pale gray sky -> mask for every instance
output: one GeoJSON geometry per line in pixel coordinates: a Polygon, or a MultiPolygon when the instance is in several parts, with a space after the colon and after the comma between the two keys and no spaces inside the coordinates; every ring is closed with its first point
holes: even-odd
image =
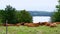
{"type": "Polygon", "coordinates": [[[0,0],[0,9],[4,9],[6,6],[7,5],[11,5],[11,6],[16,8],[17,10],[21,10],[25,9],[31,11],[36,11],[34,10],[39,11],[53,11],[57,8],[55,8],[58,3],[58,0],[0,0]]]}

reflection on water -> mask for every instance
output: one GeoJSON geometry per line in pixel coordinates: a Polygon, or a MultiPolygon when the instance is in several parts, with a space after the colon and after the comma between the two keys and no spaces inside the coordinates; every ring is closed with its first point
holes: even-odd
{"type": "Polygon", "coordinates": [[[33,16],[33,21],[34,23],[41,22],[49,22],[51,17],[47,16],[33,16]]]}

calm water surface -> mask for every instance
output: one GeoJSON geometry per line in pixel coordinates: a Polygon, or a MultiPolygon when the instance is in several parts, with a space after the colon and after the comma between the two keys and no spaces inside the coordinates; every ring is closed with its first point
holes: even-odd
{"type": "Polygon", "coordinates": [[[33,16],[33,21],[34,23],[43,22],[50,22],[50,18],[52,17],[46,16],[33,16]]]}

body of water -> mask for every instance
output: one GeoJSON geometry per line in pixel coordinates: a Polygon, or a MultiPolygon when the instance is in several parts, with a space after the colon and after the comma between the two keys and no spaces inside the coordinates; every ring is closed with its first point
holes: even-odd
{"type": "Polygon", "coordinates": [[[33,23],[44,22],[50,22],[50,18],[52,17],[46,16],[33,16],[33,23]]]}

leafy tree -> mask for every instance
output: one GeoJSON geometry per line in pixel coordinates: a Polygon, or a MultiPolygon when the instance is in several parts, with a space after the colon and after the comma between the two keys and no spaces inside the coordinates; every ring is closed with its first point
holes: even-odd
{"type": "Polygon", "coordinates": [[[29,12],[25,10],[21,10],[20,12],[19,10],[17,17],[18,15],[18,22],[22,22],[27,23],[25,22],[30,23],[32,22],[32,17],[29,12]]]}
{"type": "Polygon", "coordinates": [[[56,6],[57,9],[56,13],[55,11],[51,18],[51,21],[54,22],[60,22],[60,4],[60,0],[58,1],[59,3],[59,5],[56,6]]]}
{"type": "Polygon", "coordinates": [[[0,10],[0,20],[3,16],[3,14],[4,10],[0,10]]]}
{"type": "Polygon", "coordinates": [[[0,23],[2,23],[3,18],[4,20],[4,14],[5,16],[4,10],[0,10],[0,23]]]}
{"type": "Polygon", "coordinates": [[[17,10],[16,12],[17,22],[18,24],[20,21],[20,11],[17,10]]]}
{"type": "Polygon", "coordinates": [[[6,6],[5,10],[4,14],[5,12],[4,21],[3,19],[4,23],[5,23],[7,19],[8,23],[10,23],[15,24],[16,22],[16,17],[15,12],[16,14],[16,9],[11,7],[9,4],[8,6],[6,6]]]}

